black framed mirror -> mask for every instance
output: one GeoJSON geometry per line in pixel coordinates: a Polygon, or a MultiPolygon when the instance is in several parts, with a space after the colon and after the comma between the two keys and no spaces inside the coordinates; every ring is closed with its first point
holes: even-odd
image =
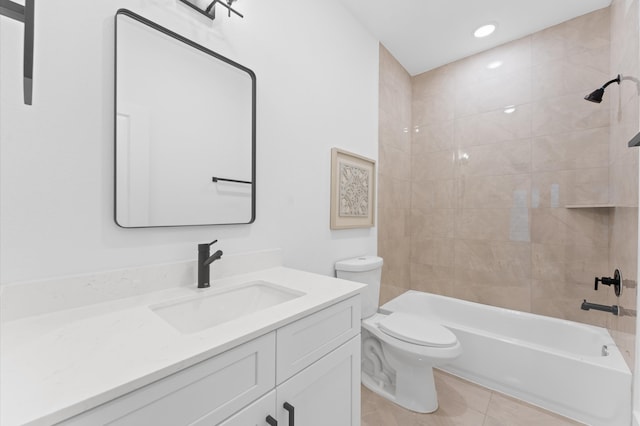
{"type": "Polygon", "coordinates": [[[116,12],[115,73],[115,222],[125,228],[253,223],[255,219],[256,159],[256,76],[250,69],[126,9],[116,12]]]}

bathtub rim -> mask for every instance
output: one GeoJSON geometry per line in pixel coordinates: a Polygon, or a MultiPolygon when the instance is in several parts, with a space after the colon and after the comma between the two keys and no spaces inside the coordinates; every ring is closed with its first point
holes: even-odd
{"type": "MultiPolygon", "coordinates": [[[[449,364],[436,367],[441,370],[481,386],[579,422],[597,426],[629,426],[632,421],[632,386],[633,376],[618,346],[611,343],[609,356],[578,355],[551,348],[547,345],[523,344],[523,340],[504,339],[495,329],[492,333],[479,333],[477,327],[458,328],[452,323],[450,328],[462,342],[464,352],[466,343],[471,344],[471,353],[480,340],[482,346],[478,346],[481,355],[473,358],[470,364],[463,363],[459,365],[449,364]],[[492,362],[478,364],[475,360],[488,356],[492,361],[495,357],[486,353],[482,348],[492,348],[488,339],[505,348],[505,356],[512,356],[517,360],[521,351],[541,353],[543,364],[551,358],[559,361],[569,369],[562,369],[563,374],[579,374],[584,378],[595,372],[603,380],[598,387],[588,386],[592,390],[585,395],[575,389],[568,388],[559,384],[572,382],[561,377],[558,386],[551,389],[530,375],[513,375],[514,366],[507,362],[505,370],[500,362],[496,364],[492,362]],[[609,389],[613,390],[611,403],[616,408],[610,413],[612,417],[603,417],[591,402],[598,400],[602,397],[602,389],[609,389]],[[512,376],[524,381],[510,382],[512,376]],[[578,402],[572,395],[581,395],[578,402]],[[467,341],[468,336],[473,340],[467,341]]],[[[394,301],[402,297],[411,297],[410,292],[422,293],[421,298],[448,299],[450,303],[468,305],[472,309],[482,308],[483,311],[501,311],[534,318],[541,317],[547,321],[568,323],[571,328],[594,330],[601,336],[606,336],[608,342],[614,342],[610,332],[605,328],[592,325],[473,302],[416,290],[409,290],[384,304],[381,309],[391,312],[400,310],[394,301]]],[[[415,300],[404,305],[407,312],[424,315],[424,311],[420,312],[421,306],[415,300]]],[[[488,324],[501,324],[490,317],[488,324]]],[[[449,327],[446,321],[440,321],[443,326],[449,327]]],[[[477,322],[467,320],[467,324],[476,324],[477,322]]],[[[502,329],[508,333],[512,330],[502,329]]],[[[550,367],[558,367],[557,363],[550,367]]]]}
{"type": "MultiPolygon", "coordinates": [[[[506,343],[518,344],[536,350],[548,351],[559,356],[601,367],[605,367],[618,372],[632,374],[631,370],[608,329],[594,325],[527,312],[507,308],[499,307],[418,290],[410,289],[388,301],[380,307],[379,312],[388,314],[399,310],[392,305],[400,303],[398,299],[409,297],[413,294],[422,294],[435,299],[442,299],[478,309],[501,311],[522,317],[556,322],[590,332],[595,332],[606,341],[609,352],[609,356],[602,356],[572,353],[545,345],[488,331],[462,323],[440,319],[439,323],[454,332],[458,329],[468,332],[473,332],[483,336],[496,339],[506,343]]],[[[436,315],[427,316],[432,319],[440,317],[436,315]]],[[[422,314],[418,312],[410,312],[418,315],[422,314]]]]}

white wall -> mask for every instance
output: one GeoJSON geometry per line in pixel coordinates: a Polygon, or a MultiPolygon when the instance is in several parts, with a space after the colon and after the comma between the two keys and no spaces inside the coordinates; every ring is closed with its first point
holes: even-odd
{"type": "MultiPolygon", "coordinates": [[[[635,356],[635,363],[633,385],[633,420],[632,424],[636,426],[640,425],[640,320],[636,315],[635,356]]],[[[638,264],[637,262],[638,269],[636,277],[640,277],[640,235],[638,241],[638,264]]],[[[637,301],[636,306],[640,306],[640,292],[636,292],[637,301]]],[[[637,14],[638,18],[638,27],[640,28],[640,8],[637,14]]],[[[638,209],[639,216],[638,217],[638,222],[640,225],[640,209],[638,209]]],[[[634,148],[638,149],[639,161],[640,163],[640,148],[634,148]]],[[[638,181],[640,182],[640,167],[638,169],[639,175],[638,181]]],[[[640,199],[640,185],[638,189],[639,193],[639,201],[640,199]]],[[[637,6],[640,7],[640,2],[636,2],[637,6]]],[[[640,58],[640,49],[637,56],[640,58]]],[[[640,123],[640,115],[638,118],[640,123]]]]}
{"type": "Polygon", "coordinates": [[[334,260],[349,256],[376,252],[376,229],[329,231],[330,147],[335,146],[377,159],[377,107],[378,43],[334,0],[277,0],[240,0],[234,5],[245,14],[244,20],[222,14],[212,24],[175,0],[49,0],[36,3],[34,106],[22,105],[22,24],[0,17],[0,216],[0,283],[5,283],[195,258],[197,243],[219,238],[218,248],[230,254],[281,246],[286,266],[331,275],[334,260]],[[257,140],[257,219],[253,225],[147,229],[120,229],[113,222],[113,64],[114,14],[119,7],[126,7],[196,41],[254,70],[258,77],[257,140]]]}

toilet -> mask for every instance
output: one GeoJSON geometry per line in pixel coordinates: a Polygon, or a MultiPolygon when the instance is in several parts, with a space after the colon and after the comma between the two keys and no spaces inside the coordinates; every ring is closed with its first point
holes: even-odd
{"type": "Polygon", "coordinates": [[[386,312],[378,308],[383,259],[375,256],[364,256],[336,262],[335,266],[337,278],[360,282],[368,285],[362,291],[362,319],[361,323],[362,339],[362,383],[370,390],[409,410],[421,413],[432,413],[438,408],[437,396],[432,367],[448,363],[459,356],[463,351],[455,335],[445,327],[426,318],[400,311],[386,312]]]}

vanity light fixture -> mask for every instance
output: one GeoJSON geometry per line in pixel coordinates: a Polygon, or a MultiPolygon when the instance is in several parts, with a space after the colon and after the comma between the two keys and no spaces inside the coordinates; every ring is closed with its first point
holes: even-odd
{"type": "Polygon", "coordinates": [[[179,0],[183,3],[207,17],[212,20],[214,20],[216,16],[215,13],[215,5],[219,4],[227,9],[229,18],[232,12],[237,15],[241,18],[243,18],[243,15],[231,7],[236,0],[213,0],[204,10],[195,4],[195,0],[179,0]]]}
{"type": "Polygon", "coordinates": [[[482,38],[488,36],[494,32],[496,30],[497,26],[496,24],[487,24],[481,26],[474,31],[474,36],[477,38],[482,38]]]}
{"type": "Polygon", "coordinates": [[[24,6],[13,1],[9,0],[0,0],[0,15],[13,19],[24,24],[23,63],[23,96],[25,105],[32,105],[33,87],[34,30],[34,6],[35,0],[25,0],[24,6]]]}
{"type": "Polygon", "coordinates": [[[619,84],[621,80],[621,76],[619,73],[616,78],[611,80],[607,82],[600,88],[585,96],[584,99],[591,102],[597,103],[601,103],[606,87],[615,82],[619,84]]]}

